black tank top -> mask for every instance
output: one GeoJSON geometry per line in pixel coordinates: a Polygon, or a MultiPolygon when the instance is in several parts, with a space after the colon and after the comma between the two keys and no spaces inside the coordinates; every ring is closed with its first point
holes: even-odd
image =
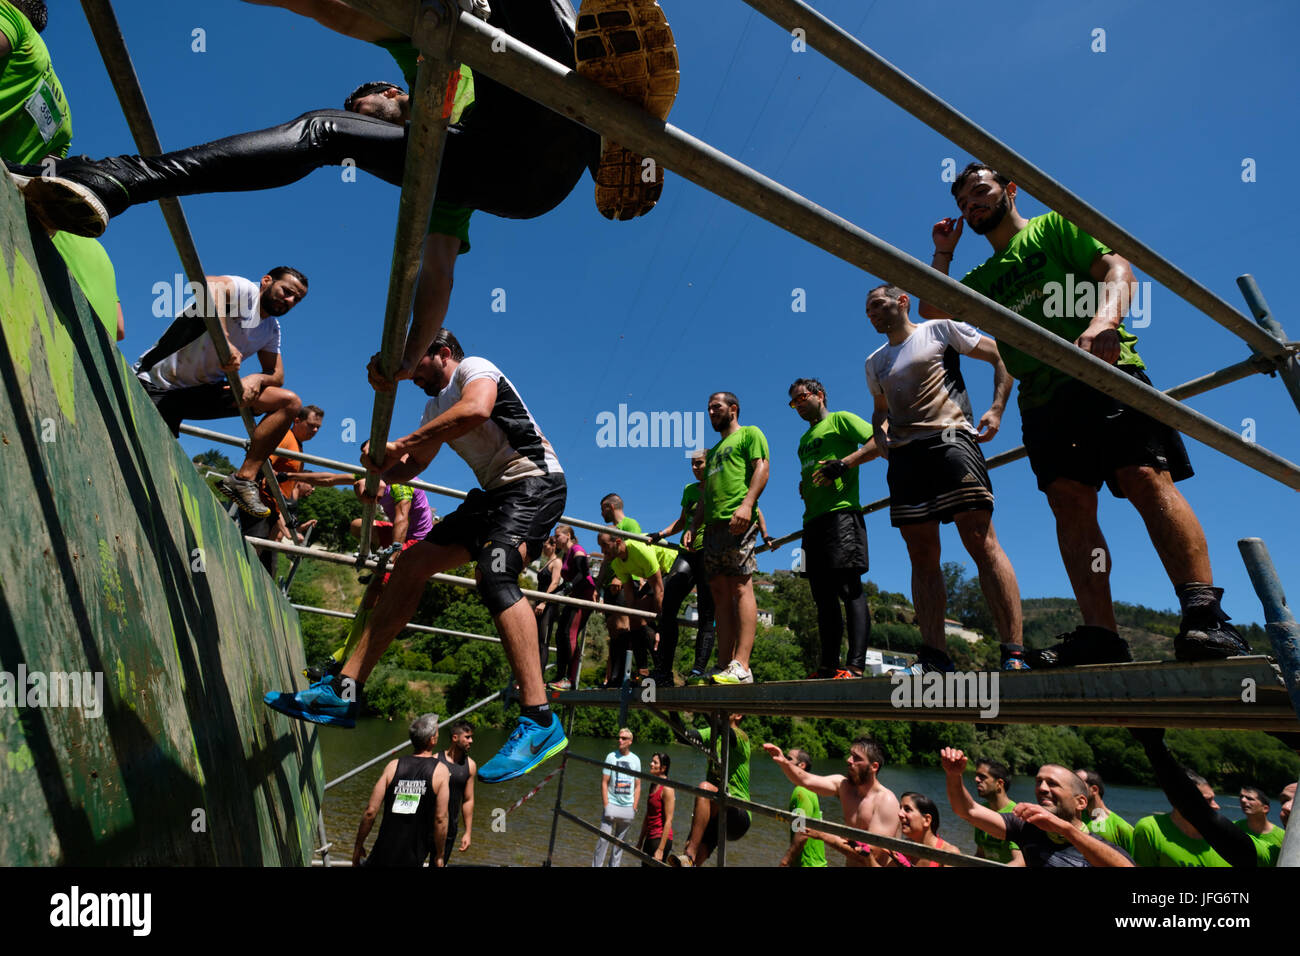
{"type": "Polygon", "coordinates": [[[448,768],[450,778],[449,793],[449,823],[448,830],[449,834],[458,829],[461,806],[464,796],[464,792],[470,776],[468,757],[461,758],[463,762],[455,762],[447,758],[445,751],[439,751],[436,759],[448,768]]]}
{"type": "Polygon", "coordinates": [[[537,590],[544,592],[548,590],[553,577],[550,562],[538,572],[538,583],[537,590]]]}
{"type": "Polygon", "coordinates": [[[432,847],[436,804],[430,781],[438,763],[437,757],[400,757],[394,777],[386,792],[383,818],[378,836],[365,864],[372,866],[422,866],[432,847]]]}

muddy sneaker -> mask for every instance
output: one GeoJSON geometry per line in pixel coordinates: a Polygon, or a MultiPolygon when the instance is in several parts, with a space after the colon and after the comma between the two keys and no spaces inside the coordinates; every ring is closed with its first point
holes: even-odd
{"type": "MultiPolygon", "coordinates": [[[[575,60],[578,73],[641,107],[660,120],[667,120],[678,90],[679,68],[676,46],[664,13],[655,0],[583,0],[576,24],[575,60]]],[[[663,168],[642,163],[644,158],[607,139],[602,139],[600,162],[595,175],[595,199],[600,212],[608,219],[626,220],[645,214],[655,205],[663,189],[663,168]]]]}
{"type": "Polygon", "coordinates": [[[547,689],[556,692],[566,692],[572,690],[572,684],[568,678],[563,678],[559,680],[553,681],[547,683],[547,689]]]}
{"type": "Polygon", "coordinates": [[[1218,604],[1224,590],[1207,585],[1191,584],[1181,586],[1177,589],[1183,608],[1180,630],[1174,641],[1176,658],[1180,661],[1210,660],[1249,655],[1255,652],[1236,629],[1227,623],[1230,619],[1218,604]]]}
{"type": "Polygon", "coordinates": [[[1082,625],[1064,636],[1060,642],[1046,649],[1026,649],[1024,657],[1033,669],[1111,663],[1126,663],[1132,660],[1128,645],[1117,633],[1101,627],[1082,625]]]}
{"type": "Polygon", "coordinates": [[[110,218],[127,208],[128,203],[125,191],[113,178],[100,172],[95,163],[85,156],[63,160],[51,160],[49,165],[5,163],[10,176],[39,220],[50,229],[93,238],[104,234],[110,218]]]}
{"type": "Polygon", "coordinates": [[[232,473],[221,480],[217,485],[217,489],[224,495],[231,500],[243,511],[255,517],[265,517],[270,514],[270,510],[263,502],[256,482],[240,478],[232,473]]]}

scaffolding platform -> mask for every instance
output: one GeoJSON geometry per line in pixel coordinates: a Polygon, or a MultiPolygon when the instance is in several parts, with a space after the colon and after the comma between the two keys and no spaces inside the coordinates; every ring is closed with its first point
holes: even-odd
{"type": "Polygon", "coordinates": [[[1252,730],[1290,733],[1296,730],[1296,716],[1279,669],[1268,656],[1246,656],[1216,662],[1140,662],[1024,672],[970,672],[954,675],[885,675],[854,680],[815,680],[668,688],[634,684],[622,689],[564,692],[554,698],[557,704],[614,707],[644,708],[671,711],[708,712],[731,711],[752,715],[889,720],[973,722],[988,724],[1044,724],[1252,730]],[[939,685],[935,677],[958,678],[939,685]]]}

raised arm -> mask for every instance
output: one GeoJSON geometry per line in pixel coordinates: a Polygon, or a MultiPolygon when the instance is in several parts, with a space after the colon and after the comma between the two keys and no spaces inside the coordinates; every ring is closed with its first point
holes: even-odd
{"type": "Polygon", "coordinates": [[[352,8],[340,0],[244,0],[258,5],[275,6],[314,20],[335,32],[367,42],[379,42],[401,39],[403,35],[393,30],[385,24],[352,8]]]}
{"type": "Polygon", "coordinates": [[[952,748],[944,748],[940,753],[941,764],[946,776],[946,789],[949,802],[954,812],[958,817],[998,839],[1006,839],[1007,831],[1004,815],[978,804],[965,788],[962,776],[968,760],[962,751],[952,748]]]}
{"type": "MultiPolygon", "coordinates": [[[[955,249],[963,230],[964,219],[960,216],[954,219],[950,218],[940,219],[932,228],[932,238],[934,245],[931,267],[947,276],[949,272],[955,249]]],[[[926,319],[940,319],[953,318],[950,314],[937,307],[923,301],[918,301],[918,311],[920,317],[926,319]]]]}
{"type": "Polygon", "coordinates": [[[769,743],[763,743],[763,748],[791,782],[822,796],[838,796],[839,787],[845,778],[841,775],[821,776],[812,774],[787,759],[779,747],[769,743]]]}

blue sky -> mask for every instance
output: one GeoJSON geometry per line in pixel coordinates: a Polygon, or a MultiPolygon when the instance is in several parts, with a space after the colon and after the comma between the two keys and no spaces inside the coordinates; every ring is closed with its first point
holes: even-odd
{"type": "MultiPolygon", "coordinates": [[[[805,426],[787,406],[786,387],[797,376],[819,377],[832,407],[870,416],[862,360],[882,342],[862,314],[865,291],[877,280],[670,173],[660,205],[643,220],[612,224],[596,213],[587,176],[563,205],[540,219],[519,223],[476,214],[446,321],[470,353],[488,356],[513,379],[556,449],[569,477],[569,514],[598,521],[598,498],[615,489],[646,528],[669,524],[690,474],[682,449],[599,447],[600,412],[702,412],[709,391],[731,389],[742,399],[741,422],[762,427],[772,448],[771,480],[761,502],[774,535],[800,524],[795,447],[805,426]],[[505,312],[492,310],[496,289],[505,289],[505,312]],[[799,289],[807,311],[791,311],[799,289]]],[[[1235,276],[1252,272],[1292,338],[1300,338],[1300,320],[1286,313],[1286,280],[1294,271],[1296,196],[1289,171],[1298,149],[1294,99],[1300,76],[1292,45],[1300,15],[1287,0],[1254,3],[1227,16],[1211,2],[1050,4],[1020,0],[972,7],[914,0],[820,0],[814,6],[1239,308],[1235,276]],[[1255,182],[1242,182],[1245,159],[1255,160],[1255,182]],[[1091,51],[1097,28],[1105,31],[1105,52],[1091,51]]],[[[737,0],[662,0],[679,45],[683,81],[670,121],[919,258],[929,256],[931,223],[955,212],[942,173],[945,158],[962,167],[971,157],[815,52],[794,52],[790,35],[737,0]]],[[[330,167],[280,191],[186,198],[184,203],[207,272],[254,277],[283,262],[308,274],[311,294],[282,321],[287,385],[327,411],[326,424],[307,450],[351,462],[359,449],[342,441],[344,418],[368,435],[372,397],[363,369],[381,333],[398,189],[361,174],[351,183],[330,167]]],[[[385,53],[286,12],[228,0],[199,4],[121,1],[117,12],[165,150],[279,123],[310,109],[337,106],[362,81],[401,76],[385,53]]],[[[1263,620],[1235,545],[1240,536],[1263,536],[1285,583],[1300,580],[1293,491],[1191,441],[1196,477],[1181,486],[1205,526],[1226,610],[1240,621],[1263,620]]],[[[101,156],[135,149],[80,9],[58,3],[45,36],[73,110],[73,152],[101,156]]],[[[155,283],[170,282],[180,266],[156,207],[137,207],[113,222],[104,240],[115,264],[133,361],[170,321],[153,315],[155,283]]],[[[1028,597],[1070,594],[1047,506],[1024,461],[995,471],[995,525],[1028,597]]],[[[1158,286],[1138,345],[1157,387],[1166,388],[1248,357],[1245,344],[1158,286]]],[[[1297,414],[1279,380],[1256,377],[1192,400],[1191,406],[1239,432],[1253,423],[1256,440],[1290,460],[1300,460],[1297,414]]],[[[1138,517],[1128,504],[1105,496],[1100,515],[1114,558],[1114,597],[1161,608],[1177,603],[1138,517]]],[[[887,590],[909,591],[910,569],[899,537],[883,511],[867,518],[872,578],[887,590]]],[[[469,488],[473,475],[447,450],[423,476],[434,483],[469,488]]],[[[397,402],[394,434],[416,427],[425,396],[408,384],[397,402]]],[[[952,269],[959,275],[988,257],[988,244],[967,231],[952,269]]],[[[991,398],[991,371],[978,362],[966,374],[978,415],[991,398]]],[[[1019,445],[1019,418],[1013,402],[988,455],[1019,445]]],[[[861,475],[864,502],[885,496],[884,466],[873,463],[861,475]]],[[[951,528],[944,531],[945,558],[970,562],[951,528]]],[[[759,561],[764,571],[791,566],[789,547],[759,561]]],[[[1021,212],[1036,215],[1045,207],[1021,192],[1021,212]]],[[[193,454],[211,443],[184,439],[193,454]]]]}

